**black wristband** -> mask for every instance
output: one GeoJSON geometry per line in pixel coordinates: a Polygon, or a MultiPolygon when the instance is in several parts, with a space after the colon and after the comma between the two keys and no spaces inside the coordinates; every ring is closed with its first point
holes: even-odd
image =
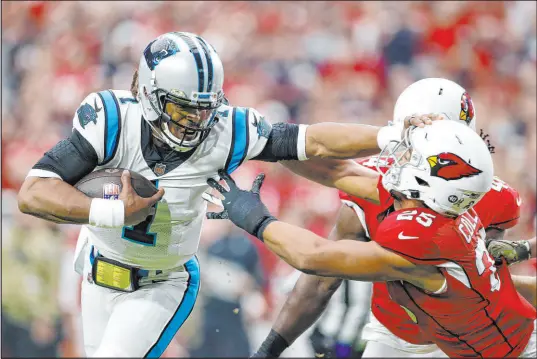
{"type": "Polygon", "coordinates": [[[289,345],[285,339],[282,336],[272,329],[271,330],[267,337],[261,345],[258,351],[259,354],[263,354],[271,357],[278,358],[285,349],[289,347],[289,345]]]}
{"type": "Polygon", "coordinates": [[[264,242],[263,235],[263,233],[266,227],[272,222],[277,220],[275,217],[271,216],[267,217],[265,217],[260,223],[258,227],[255,231],[255,236],[263,242],[264,242]]]}

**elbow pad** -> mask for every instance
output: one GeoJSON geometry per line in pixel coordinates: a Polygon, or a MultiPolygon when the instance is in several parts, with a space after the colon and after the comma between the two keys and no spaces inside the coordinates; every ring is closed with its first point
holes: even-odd
{"type": "Polygon", "coordinates": [[[66,182],[73,185],[86,175],[92,172],[97,165],[98,161],[97,155],[91,144],[75,129],[69,138],[60,141],[37,162],[32,169],[39,169],[53,172],[57,174],[66,182]]]}
{"type": "Polygon", "coordinates": [[[298,148],[299,126],[300,125],[283,123],[277,123],[272,126],[272,130],[265,146],[261,153],[253,159],[268,162],[275,162],[283,160],[298,160],[298,148]]]}

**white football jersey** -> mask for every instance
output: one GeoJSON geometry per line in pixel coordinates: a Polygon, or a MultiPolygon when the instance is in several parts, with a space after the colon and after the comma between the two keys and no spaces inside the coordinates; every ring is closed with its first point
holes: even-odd
{"type": "Polygon", "coordinates": [[[97,153],[99,164],[94,170],[124,168],[143,175],[165,191],[163,199],[156,204],[156,214],[138,225],[110,229],[86,225],[89,243],[102,255],[129,265],[150,269],[169,269],[183,264],[197,252],[202,224],[207,206],[201,195],[210,188],[206,182],[208,178],[218,179],[217,171],[225,167],[230,174],[243,162],[258,155],[266,144],[272,126],[254,109],[223,105],[218,108],[219,122],[215,125],[206,139],[199,147],[187,153],[174,152],[172,158],[180,157],[179,161],[165,161],[160,158],[152,145],[153,138],[149,126],[142,117],[141,108],[129,91],[110,90],[90,94],[83,102],[79,110],[85,106],[90,106],[96,110],[97,118],[74,116],[73,125],[91,144],[97,153]]]}

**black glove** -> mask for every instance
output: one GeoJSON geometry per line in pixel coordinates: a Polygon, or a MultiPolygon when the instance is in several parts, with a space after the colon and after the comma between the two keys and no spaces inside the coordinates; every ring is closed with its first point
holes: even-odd
{"type": "Polygon", "coordinates": [[[236,184],[234,180],[223,170],[219,170],[218,174],[226,183],[231,190],[228,191],[212,178],[207,180],[208,185],[220,192],[224,197],[222,203],[225,210],[219,213],[211,212],[207,213],[207,219],[229,219],[237,226],[260,239],[263,240],[262,234],[267,225],[272,222],[278,220],[272,216],[266,207],[261,201],[259,193],[265,176],[264,174],[259,174],[254,181],[250,191],[241,190],[236,184]]]}

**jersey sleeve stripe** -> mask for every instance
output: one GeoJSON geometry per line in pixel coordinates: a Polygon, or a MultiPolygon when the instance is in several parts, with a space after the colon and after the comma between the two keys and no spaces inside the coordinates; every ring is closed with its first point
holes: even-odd
{"type": "Polygon", "coordinates": [[[245,157],[247,152],[248,136],[247,110],[243,108],[238,108],[233,108],[232,121],[233,130],[232,131],[232,143],[229,156],[226,162],[226,169],[229,174],[236,170],[245,157]]]}
{"type": "Polygon", "coordinates": [[[102,91],[98,93],[102,101],[105,113],[105,153],[103,162],[98,165],[101,165],[108,163],[114,156],[118,148],[121,126],[119,105],[111,91],[107,90],[108,91],[102,91]]]}
{"type": "Polygon", "coordinates": [[[514,221],[518,220],[521,217],[516,217],[509,220],[495,223],[492,223],[488,226],[491,227],[496,227],[507,224],[514,221]]]}

